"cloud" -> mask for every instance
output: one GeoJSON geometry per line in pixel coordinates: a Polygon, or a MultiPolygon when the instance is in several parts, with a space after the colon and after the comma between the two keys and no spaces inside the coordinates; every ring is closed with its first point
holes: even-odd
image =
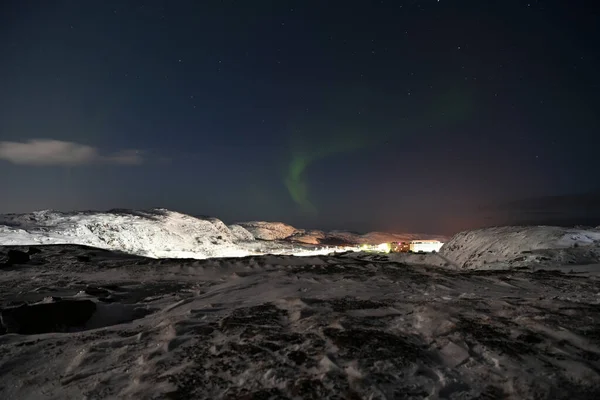
{"type": "Polygon", "coordinates": [[[111,154],[105,155],[100,154],[97,148],[90,146],[72,142],[48,139],[33,139],[26,142],[16,142],[0,141],[0,160],[4,160],[18,165],[41,166],[71,166],[97,164],[130,165],[138,165],[143,163],[143,158],[141,152],[136,150],[122,150],[111,154]]]}
{"type": "Polygon", "coordinates": [[[104,161],[112,164],[131,165],[139,165],[143,163],[143,159],[142,152],[137,150],[123,150],[102,158],[104,161]]]}

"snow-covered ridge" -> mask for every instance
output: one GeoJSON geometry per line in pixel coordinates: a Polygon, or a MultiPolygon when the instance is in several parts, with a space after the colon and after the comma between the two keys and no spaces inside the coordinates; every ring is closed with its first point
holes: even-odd
{"type": "Polygon", "coordinates": [[[583,229],[543,226],[509,226],[480,229],[458,233],[441,248],[440,254],[458,267],[473,269],[498,267],[502,268],[522,264],[529,264],[542,260],[551,260],[563,263],[582,264],[600,261],[600,228],[583,229]]]}
{"type": "MultiPolygon", "coordinates": [[[[302,230],[283,223],[258,221],[229,225],[216,218],[206,217],[195,217],[163,209],[153,209],[144,211],[122,210],[113,210],[105,212],[76,212],[40,211],[27,214],[14,214],[0,215],[0,245],[78,244],[156,258],[192,258],[235,257],[264,254],[315,255],[359,247],[343,247],[331,248],[327,246],[347,246],[419,239],[443,239],[432,235],[394,234],[374,232],[363,235],[351,232],[339,231],[330,232],[302,230]]],[[[554,261],[566,264],[587,264],[600,261],[600,229],[584,229],[538,226],[528,227],[501,227],[481,229],[458,233],[441,248],[440,255],[449,266],[472,269],[507,268],[523,265],[533,265],[541,261],[554,261]]]]}
{"type": "Polygon", "coordinates": [[[73,244],[84,245],[157,258],[193,258],[232,257],[270,253],[277,254],[310,255],[341,251],[342,247],[331,248],[328,246],[351,246],[404,240],[434,238],[430,235],[396,234],[374,232],[363,235],[345,231],[304,230],[279,222],[254,221],[228,225],[214,217],[196,217],[164,209],[136,210],[115,209],[104,212],[91,211],[65,212],[46,210],[23,214],[10,214],[0,215],[0,245],[73,244]]]}
{"type": "Polygon", "coordinates": [[[47,210],[24,214],[9,214],[0,216],[0,245],[61,244],[78,244],[119,251],[156,258],[170,257],[175,258],[197,258],[242,256],[252,254],[248,243],[254,240],[252,234],[239,226],[228,227],[221,220],[214,218],[198,218],[164,209],[154,209],[146,211],[114,210],[106,212],[73,212],[67,213],[47,210]]]}
{"type": "Polygon", "coordinates": [[[347,248],[328,246],[341,243],[363,243],[352,239],[331,242],[331,235],[318,231],[305,231],[283,223],[258,221],[229,225],[214,217],[196,217],[164,209],[136,210],[116,209],[104,212],[89,211],[75,212],[62,212],[50,210],[39,211],[26,214],[10,214],[0,215],[0,245],[76,244],[89,246],[155,258],[192,258],[199,259],[219,257],[234,257],[267,254],[308,256],[346,250],[347,248]]]}

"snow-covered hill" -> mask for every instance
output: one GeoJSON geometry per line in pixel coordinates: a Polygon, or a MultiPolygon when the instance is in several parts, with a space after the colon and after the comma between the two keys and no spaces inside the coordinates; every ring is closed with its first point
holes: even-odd
{"type": "Polygon", "coordinates": [[[596,262],[600,261],[600,229],[581,229],[543,226],[521,227],[510,227],[501,227],[487,228],[463,232],[456,235],[441,248],[440,255],[446,258],[460,268],[476,269],[483,268],[502,268],[521,265],[529,265],[533,262],[555,261],[560,263],[575,264],[583,264],[596,262]]]}
{"type": "Polygon", "coordinates": [[[397,241],[406,241],[422,239],[423,240],[439,240],[444,242],[448,239],[446,237],[439,235],[423,234],[405,233],[395,234],[397,233],[375,232],[371,232],[366,234],[359,236],[360,243],[368,243],[366,244],[375,243],[383,243],[397,241]]]}
{"type": "Polygon", "coordinates": [[[330,248],[315,242],[307,242],[284,240],[300,230],[282,223],[252,222],[227,226],[222,220],[210,217],[196,217],[163,209],[154,209],[142,211],[116,209],[105,212],[88,211],[78,212],[39,211],[27,214],[10,214],[0,215],[0,245],[77,244],[118,251],[155,258],[191,258],[200,259],[218,257],[235,257],[265,254],[308,256],[346,250],[341,248],[330,248]]]}
{"type": "Polygon", "coordinates": [[[47,210],[23,214],[10,214],[0,215],[0,245],[73,244],[84,245],[157,258],[193,258],[232,257],[270,253],[303,255],[322,254],[341,249],[328,248],[327,246],[352,246],[366,243],[371,244],[420,238],[430,238],[432,235],[394,234],[374,232],[363,235],[344,231],[325,231],[299,229],[281,222],[252,221],[228,225],[214,217],[196,217],[164,209],[154,209],[141,211],[117,209],[104,212],[89,211],[81,212],[63,212],[47,210]]]}
{"type": "Polygon", "coordinates": [[[0,216],[0,245],[58,244],[77,244],[122,251],[133,254],[157,258],[196,258],[244,256],[253,253],[251,243],[254,239],[251,233],[239,226],[228,227],[221,221],[215,218],[199,218],[163,209],[155,209],[146,211],[114,210],[106,212],[76,212],[66,213],[54,211],[41,211],[28,214],[12,214],[0,216]]]}
{"type": "Polygon", "coordinates": [[[399,233],[371,232],[364,234],[339,230],[329,231],[300,229],[280,222],[254,221],[250,222],[243,222],[238,224],[253,234],[256,239],[267,240],[285,240],[291,242],[318,245],[346,245],[377,244],[398,241],[405,241],[419,239],[436,239],[444,241],[445,237],[439,235],[408,233],[399,233]]]}
{"type": "MultiPolygon", "coordinates": [[[[115,210],[104,212],[74,212],[42,211],[25,214],[0,215],[0,245],[75,244],[96,247],[155,258],[193,258],[234,257],[265,254],[288,255],[314,255],[357,248],[331,248],[326,246],[350,246],[364,244],[377,244],[385,242],[435,238],[444,241],[443,237],[430,235],[398,234],[375,232],[364,234],[342,231],[303,230],[280,222],[253,221],[228,226],[217,218],[191,216],[163,209],[154,209],[145,211],[115,210]]],[[[528,227],[505,227],[487,228],[459,233],[444,245],[440,252],[441,258],[427,263],[473,269],[493,269],[535,264],[549,261],[567,264],[588,264],[600,261],[600,229],[582,229],[540,226],[528,227]]]]}
{"type": "Polygon", "coordinates": [[[257,239],[262,240],[280,240],[285,239],[301,231],[282,222],[251,221],[248,222],[243,222],[236,224],[249,232],[257,239]]]}

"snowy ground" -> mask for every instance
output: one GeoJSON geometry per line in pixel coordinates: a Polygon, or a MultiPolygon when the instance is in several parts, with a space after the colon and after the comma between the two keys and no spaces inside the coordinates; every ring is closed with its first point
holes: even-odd
{"type": "MultiPolygon", "coordinates": [[[[100,398],[163,399],[425,399],[600,399],[600,285],[598,264],[558,266],[550,263],[514,270],[451,270],[446,260],[434,255],[382,255],[355,253],[308,257],[271,256],[201,260],[156,260],[77,246],[40,246],[27,254],[11,252],[11,262],[0,268],[0,304],[4,324],[10,332],[50,328],[54,333],[34,334],[0,333],[0,399],[93,399],[100,398]],[[21,318],[13,307],[25,302],[61,305],[60,299],[92,300],[95,312],[79,311],[78,318],[90,317],[81,328],[65,321],[66,316],[55,311],[21,318]]],[[[4,256],[11,248],[0,248],[0,265],[4,256]]]]}

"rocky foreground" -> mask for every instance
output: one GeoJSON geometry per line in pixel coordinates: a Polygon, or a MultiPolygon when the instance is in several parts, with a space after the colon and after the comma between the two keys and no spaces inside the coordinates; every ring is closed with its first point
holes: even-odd
{"type": "MultiPolygon", "coordinates": [[[[83,398],[190,399],[600,399],[600,265],[561,265],[489,271],[454,271],[442,267],[405,265],[401,258],[357,253],[315,257],[267,256],[232,259],[194,260],[154,260],[96,249],[69,245],[0,248],[0,305],[2,312],[0,335],[0,399],[79,399],[83,398]]],[[[434,255],[431,264],[442,265],[434,255]]]]}

